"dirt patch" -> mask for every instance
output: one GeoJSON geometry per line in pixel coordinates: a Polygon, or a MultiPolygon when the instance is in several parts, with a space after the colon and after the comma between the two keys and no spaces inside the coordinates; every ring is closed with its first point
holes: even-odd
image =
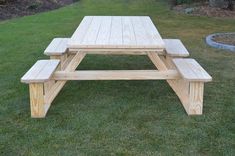
{"type": "Polygon", "coordinates": [[[5,0],[0,0],[0,2],[3,1],[0,4],[0,20],[4,20],[9,19],[15,17],[23,16],[27,15],[31,15],[36,13],[56,9],[65,5],[71,4],[72,3],[79,0],[5,0]]]}
{"type": "Polygon", "coordinates": [[[235,11],[225,10],[227,9],[216,8],[210,7],[208,3],[194,3],[196,4],[188,5],[178,5],[174,7],[173,6],[173,10],[175,10],[177,12],[189,14],[197,16],[202,16],[215,17],[226,18],[230,18],[235,19],[235,11]]]}
{"type": "Polygon", "coordinates": [[[212,38],[212,40],[218,43],[226,44],[230,45],[234,45],[235,47],[235,34],[220,34],[222,35],[217,35],[212,38]]]}

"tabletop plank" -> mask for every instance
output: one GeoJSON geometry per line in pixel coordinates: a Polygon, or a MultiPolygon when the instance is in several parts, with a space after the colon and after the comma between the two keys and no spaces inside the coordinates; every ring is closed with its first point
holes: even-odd
{"type": "Polygon", "coordinates": [[[99,33],[96,40],[96,44],[101,45],[106,45],[109,41],[111,27],[112,25],[111,26],[112,22],[112,17],[110,16],[106,16],[104,17],[103,17],[99,32],[99,33]]]}
{"type": "Polygon", "coordinates": [[[123,44],[122,29],[122,18],[119,16],[115,16],[113,17],[112,18],[112,24],[110,34],[109,41],[108,45],[121,45],[123,44]]]}
{"type": "Polygon", "coordinates": [[[133,25],[129,17],[122,17],[122,22],[123,38],[123,44],[128,45],[137,45],[136,38],[135,39],[135,34],[134,30],[133,25]]]}
{"type": "Polygon", "coordinates": [[[79,26],[72,36],[68,44],[68,48],[75,49],[109,49],[113,48],[128,49],[151,49],[164,50],[164,43],[157,29],[154,25],[149,16],[86,16],[84,18],[79,26]]]}
{"type": "Polygon", "coordinates": [[[93,19],[93,17],[91,16],[88,16],[84,17],[78,28],[76,30],[72,36],[70,42],[74,44],[75,45],[80,45],[84,38],[91,23],[93,19]]]}
{"type": "Polygon", "coordinates": [[[96,17],[95,19],[94,17],[88,29],[87,30],[86,34],[82,42],[82,44],[86,47],[88,45],[94,45],[96,44],[96,40],[98,35],[102,20],[102,18],[100,17],[96,17]]]}

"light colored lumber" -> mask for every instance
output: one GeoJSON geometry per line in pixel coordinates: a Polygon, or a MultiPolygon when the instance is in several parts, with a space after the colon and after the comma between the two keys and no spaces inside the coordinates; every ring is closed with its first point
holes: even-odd
{"type": "MultiPolygon", "coordinates": [[[[88,25],[87,26],[88,28],[86,32],[85,33],[84,40],[83,38],[82,42],[79,43],[82,45],[94,45],[96,44],[96,40],[99,32],[100,26],[101,28],[102,18],[100,16],[96,16],[98,17],[92,19],[91,23],[88,25]]],[[[71,42],[73,40],[72,38],[71,42]]],[[[77,35],[79,35],[78,33],[77,35]]]]}
{"type": "Polygon", "coordinates": [[[29,83],[30,97],[30,103],[31,113],[31,117],[38,118],[44,117],[45,115],[45,109],[44,96],[43,83],[31,83],[30,85],[29,83]]]}
{"type": "Polygon", "coordinates": [[[203,99],[204,87],[204,83],[202,82],[190,82],[189,96],[188,113],[190,115],[200,115],[202,114],[203,106],[203,99]]]}
{"type": "Polygon", "coordinates": [[[164,43],[158,31],[148,16],[86,16],[84,18],[79,26],[72,36],[68,44],[69,49],[85,50],[86,49],[118,49],[130,48],[139,49],[144,49],[144,48],[164,50],[164,43]]]}
{"type": "Polygon", "coordinates": [[[137,45],[135,34],[133,26],[131,19],[131,18],[123,16],[122,18],[122,22],[123,36],[123,44],[128,45],[137,45]]]}
{"type": "Polygon", "coordinates": [[[59,55],[51,55],[50,58],[51,60],[56,59],[56,60],[60,60],[60,63],[57,68],[58,70],[62,70],[65,62],[67,58],[67,54],[68,55],[66,52],[65,54],[59,55]]]}
{"type": "Polygon", "coordinates": [[[111,27],[109,39],[109,43],[108,41],[105,46],[108,45],[113,45],[117,46],[119,45],[123,45],[123,39],[122,24],[122,17],[120,16],[113,16],[112,19],[111,23],[111,27]]]}
{"type": "MultiPolygon", "coordinates": [[[[165,55],[165,52],[161,49],[147,49],[149,48],[143,49],[133,49],[135,48],[127,49],[129,48],[121,49],[113,49],[115,48],[110,49],[106,48],[108,49],[97,49],[93,48],[95,49],[80,49],[79,48],[79,52],[84,52],[88,54],[93,54],[110,55],[146,55],[148,51],[149,52],[155,52],[161,55],[165,55]]],[[[69,53],[72,54],[76,54],[78,51],[77,49],[69,49],[69,53]]]]}
{"type": "Polygon", "coordinates": [[[163,42],[164,40],[167,55],[174,57],[187,57],[189,56],[189,52],[188,51],[183,44],[179,39],[163,39],[163,42]]]}
{"type": "Polygon", "coordinates": [[[59,64],[60,61],[58,60],[38,60],[25,75],[21,78],[21,82],[26,83],[43,82],[48,81],[59,64]]]}
{"type": "MultiPolygon", "coordinates": [[[[75,55],[70,55],[65,62],[64,66],[63,67],[64,69],[62,70],[67,72],[71,71],[71,72],[75,70],[76,70],[76,69],[81,62],[84,57],[85,57],[85,53],[80,52],[75,55]]],[[[66,80],[61,80],[63,81],[56,81],[56,82],[50,89],[45,96],[45,99],[46,103],[50,104],[55,98],[66,83],[66,80]]]]}
{"type": "Polygon", "coordinates": [[[58,81],[52,86],[51,87],[45,95],[45,102],[49,104],[51,104],[55,98],[61,90],[65,84],[67,82],[65,81],[58,81]]]}
{"type": "Polygon", "coordinates": [[[69,39],[70,38],[54,38],[47,48],[45,49],[44,54],[49,56],[60,55],[65,54],[67,50],[67,46],[69,39]]]}
{"type": "Polygon", "coordinates": [[[173,61],[176,67],[184,79],[188,80],[189,81],[200,81],[205,82],[212,81],[212,77],[204,70],[196,60],[192,59],[187,59],[179,58],[177,59],[173,59],[173,61]]]}
{"type": "Polygon", "coordinates": [[[55,73],[54,74],[53,79],[58,80],[153,80],[174,79],[178,79],[179,77],[178,71],[172,70],[163,71],[151,70],[107,70],[97,70],[93,71],[81,71],[69,72],[59,71],[55,73]]]}
{"type": "Polygon", "coordinates": [[[152,52],[148,52],[148,56],[152,62],[156,67],[157,69],[163,71],[167,70],[167,68],[165,64],[158,55],[157,53],[152,52]]]}
{"type": "MultiPolygon", "coordinates": [[[[184,108],[188,115],[200,115],[202,114],[203,104],[203,95],[204,83],[202,82],[190,82],[187,80],[180,78],[176,79],[167,79],[168,84],[169,84],[179,98],[184,108]]],[[[166,56],[166,58],[162,58],[162,59],[155,53],[148,53],[148,55],[150,59],[156,67],[157,68],[161,71],[171,70],[175,70],[176,68],[172,60],[172,57],[166,56]]]]}
{"type": "Polygon", "coordinates": [[[110,37],[110,32],[112,25],[112,17],[110,16],[104,16],[101,24],[100,27],[97,37],[96,42],[96,44],[102,45],[106,45],[107,42],[108,44],[110,37]]]}

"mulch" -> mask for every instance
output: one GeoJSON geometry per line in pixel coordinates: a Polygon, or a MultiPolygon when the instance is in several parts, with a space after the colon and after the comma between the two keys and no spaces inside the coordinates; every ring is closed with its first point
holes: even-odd
{"type": "Polygon", "coordinates": [[[65,5],[66,5],[70,4],[74,2],[74,0],[10,0],[10,1],[8,0],[7,3],[3,4],[4,3],[0,4],[0,21],[12,18],[21,16],[30,15],[37,13],[46,11],[56,9],[65,5]]]}
{"type": "Polygon", "coordinates": [[[212,38],[212,40],[216,42],[230,45],[234,45],[235,47],[235,34],[220,34],[222,35],[217,35],[212,38]]]}
{"type": "Polygon", "coordinates": [[[189,14],[197,16],[206,16],[211,17],[228,18],[235,19],[235,11],[231,11],[226,9],[218,8],[216,8],[210,7],[208,3],[197,3],[199,4],[189,5],[178,5],[173,8],[173,10],[175,10],[177,12],[185,13],[185,9],[188,8],[192,8],[193,11],[190,13],[189,14]]]}

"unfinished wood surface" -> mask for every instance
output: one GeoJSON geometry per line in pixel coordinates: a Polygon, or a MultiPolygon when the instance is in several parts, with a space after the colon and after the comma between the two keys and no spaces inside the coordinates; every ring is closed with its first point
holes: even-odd
{"type": "Polygon", "coordinates": [[[157,53],[152,52],[148,52],[148,56],[149,58],[158,70],[163,71],[167,70],[167,68],[165,64],[162,60],[157,53]]]}
{"type": "Polygon", "coordinates": [[[30,84],[29,85],[30,96],[30,100],[31,116],[34,117],[38,117],[38,118],[46,116],[45,115],[45,109],[44,94],[43,83],[32,83],[30,84]]]}
{"type": "Polygon", "coordinates": [[[149,16],[86,16],[82,21],[77,29],[72,36],[70,42],[69,40],[68,47],[71,49],[78,49],[82,50],[91,49],[117,49],[121,48],[122,49],[126,48],[129,49],[134,48],[139,49],[157,49],[160,51],[164,51],[164,43],[158,31],[151,20],[149,16]]]}
{"type": "Polygon", "coordinates": [[[163,40],[165,44],[166,53],[170,56],[175,57],[187,57],[189,56],[189,52],[188,51],[183,44],[179,39],[163,39],[163,40]]]}
{"type": "Polygon", "coordinates": [[[58,60],[39,60],[39,62],[38,60],[25,75],[21,78],[21,82],[26,83],[43,82],[48,81],[59,64],[60,61],[58,60]]]}
{"type": "MultiPolygon", "coordinates": [[[[177,78],[179,79],[171,79],[173,80],[167,79],[167,82],[176,94],[180,100],[186,111],[189,115],[188,109],[189,105],[189,82],[188,82],[181,78],[177,78]]],[[[168,56],[165,57],[167,58],[161,58],[155,53],[148,53],[148,56],[152,62],[159,71],[174,70],[176,70],[175,66],[174,66],[172,61],[172,57],[168,56]]]]}
{"type": "Polygon", "coordinates": [[[67,58],[68,54],[66,53],[65,53],[61,55],[51,55],[50,58],[52,60],[57,59],[55,60],[60,60],[60,62],[57,68],[57,70],[62,70],[65,62],[67,58]]]}
{"type": "MultiPolygon", "coordinates": [[[[85,57],[85,53],[79,52],[75,55],[68,56],[67,60],[66,60],[64,65],[63,68],[64,68],[63,71],[69,72],[69,71],[71,72],[75,70],[76,70],[76,69],[81,62],[84,57],[85,57]]],[[[66,80],[61,80],[63,81],[55,81],[57,82],[53,85],[45,96],[45,99],[46,103],[51,104],[52,102],[61,90],[66,83],[66,80]]]]}
{"type": "Polygon", "coordinates": [[[190,82],[189,97],[188,114],[191,115],[200,115],[202,114],[203,106],[203,99],[204,87],[204,83],[202,82],[190,82]]]}
{"type": "Polygon", "coordinates": [[[154,70],[96,70],[94,71],[81,71],[69,72],[59,71],[55,73],[54,74],[53,79],[58,80],[157,80],[162,79],[160,80],[167,79],[175,79],[179,78],[179,75],[177,71],[175,70],[160,71],[154,70]]]}
{"type": "Polygon", "coordinates": [[[180,59],[173,59],[173,61],[176,67],[184,79],[188,80],[189,81],[201,81],[205,82],[212,81],[212,77],[204,70],[196,60],[192,59],[184,59],[178,58],[180,59]]]}
{"type": "Polygon", "coordinates": [[[47,48],[45,49],[44,54],[49,56],[54,55],[61,55],[65,53],[66,53],[66,52],[68,48],[67,45],[68,47],[67,43],[68,45],[69,38],[54,38],[47,48]]]}

